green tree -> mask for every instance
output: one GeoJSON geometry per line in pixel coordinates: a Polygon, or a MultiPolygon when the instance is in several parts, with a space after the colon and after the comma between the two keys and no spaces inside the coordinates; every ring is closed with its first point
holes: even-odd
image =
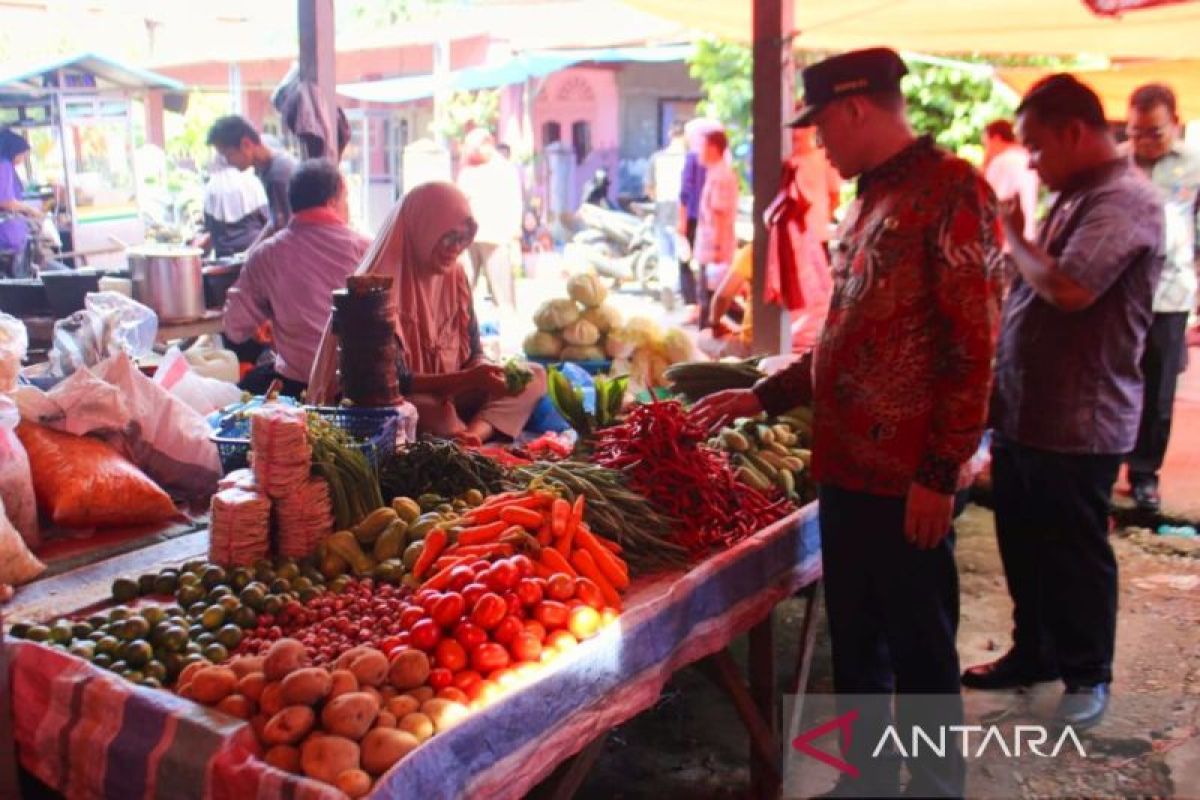
{"type": "Polygon", "coordinates": [[[441,120],[431,123],[431,132],[445,137],[448,141],[459,142],[469,130],[475,127],[484,127],[496,132],[499,116],[500,90],[480,90],[478,91],[457,91],[452,94],[447,102],[444,115],[441,120]]]}

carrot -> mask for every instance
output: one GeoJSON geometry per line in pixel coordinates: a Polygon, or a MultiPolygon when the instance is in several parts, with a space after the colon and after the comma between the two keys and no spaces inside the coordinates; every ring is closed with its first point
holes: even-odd
{"type": "Polygon", "coordinates": [[[546,546],[550,546],[552,542],[552,524],[550,520],[545,520],[536,535],[539,545],[546,546]]]}
{"type": "Polygon", "coordinates": [[[589,553],[596,566],[613,586],[622,590],[628,587],[629,581],[627,570],[623,562],[600,543],[595,535],[585,529],[581,529],[576,535],[577,542],[585,551],[589,553]]]}
{"type": "Polygon", "coordinates": [[[458,535],[457,541],[458,545],[476,545],[495,541],[509,527],[505,521],[497,521],[463,529],[458,535]]]}
{"type": "Polygon", "coordinates": [[[444,550],[448,541],[448,534],[444,529],[435,528],[426,535],[424,541],[425,545],[413,568],[412,573],[418,580],[427,572],[444,550]]]}
{"type": "Polygon", "coordinates": [[[575,535],[582,522],[585,500],[584,495],[580,494],[575,500],[563,534],[555,544],[555,549],[566,558],[570,555],[572,548],[572,543],[575,535]]]}
{"type": "Polygon", "coordinates": [[[593,534],[600,543],[607,549],[614,554],[619,555],[623,552],[623,548],[618,542],[593,534]]]}
{"type": "Polygon", "coordinates": [[[497,542],[492,542],[465,546],[459,545],[448,547],[441,558],[464,556],[480,557],[500,553],[511,556],[512,550],[510,545],[497,542]]]}
{"type": "Polygon", "coordinates": [[[541,562],[555,572],[560,572],[568,575],[573,578],[579,576],[568,560],[559,552],[552,548],[545,548],[541,551],[540,558],[541,562]]]}
{"type": "Polygon", "coordinates": [[[597,565],[589,551],[584,549],[577,549],[572,556],[572,563],[581,575],[590,579],[600,588],[607,604],[617,609],[621,609],[621,602],[619,594],[597,565]]]}
{"type": "Polygon", "coordinates": [[[467,564],[474,560],[474,556],[465,556],[455,559],[450,563],[438,570],[429,580],[425,582],[424,586],[433,589],[442,589],[449,585],[451,573],[455,567],[467,564]]]}
{"type": "Polygon", "coordinates": [[[481,506],[467,513],[463,518],[467,523],[475,525],[492,522],[501,518],[504,509],[511,508],[538,509],[542,507],[546,502],[544,497],[526,494],[507,499],[499,503],[481,506]]]}
{"type": "MultiPolygon", "coordinates": [[[[539,560],[535,560],[533,565],[534,567],[534,573],[537,577],[542,578],[547,580],[555,574],[554,570],[547,566],[539,560]]],[[[546,552],[546,548],[542,552],[546,552]]]]}
{"type": "Polygon", "coordinates": [[[528,530],[537,530],[543,522],[543,515],[534,510],[515,506],[507,506],[500,513],[500,520],[511,525],[519,525],[528,530]]]}
{"type": "Polygon", "coordinates": [[[571,504],[566,500],[562,498],[556,498],[552,505],[551,512],[552,528],[553,536],[557,538],[564,535],[571,513],[571,504]]]}

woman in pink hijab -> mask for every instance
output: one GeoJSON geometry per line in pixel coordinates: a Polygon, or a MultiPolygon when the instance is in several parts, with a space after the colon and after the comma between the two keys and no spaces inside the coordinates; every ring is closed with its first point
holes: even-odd
{"type": "MultiPolygon", "coordinates": [[[[465,195],[450,183],[432,182],[414,188],[392,212],[355,274],[390,274],[398,297],[397,336],[401,345],[400,390],[419,412],[418,428],[421,433],[458,439],[469,444],[480,444],[499,434],[514,437],[521,431],[546,387],[544,370],[530,364],[535,379],[520,394],[508,394],[503,369],[484,360],[470,285],[459,259],[473,241],[477,227],[465,195]]],[[[336,356],[334,338],[327,328],[310,380],[309,394],[315,404],[331,402],[336,392],[336,356]]]]}

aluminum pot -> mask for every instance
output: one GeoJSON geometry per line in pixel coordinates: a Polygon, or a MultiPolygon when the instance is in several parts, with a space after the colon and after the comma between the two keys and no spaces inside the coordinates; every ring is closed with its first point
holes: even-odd
{"type": "Polygon", "coordinates": [[[177,245],[150,244],[131,248],[127,252],[132,281],[134,298],[156,312],[161,322],[183,322],[202,318],[205,313],[204,284],[200,249],[177,245]]]}

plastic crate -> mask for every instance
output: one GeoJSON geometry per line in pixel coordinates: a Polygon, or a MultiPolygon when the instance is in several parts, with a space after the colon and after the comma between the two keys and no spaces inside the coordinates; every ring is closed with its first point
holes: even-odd
{"type": "MultiPolygon", "coordinates": [[[[400,414],[395,408],[306,407],[355,439],[357,448],[373,467],[395,452],[400,414]]],[[[217,446],[222,468],[225,473],[248,466],[248,457],[250,450],[250,438],[214,436],[210,438],[217,446]]]]}

